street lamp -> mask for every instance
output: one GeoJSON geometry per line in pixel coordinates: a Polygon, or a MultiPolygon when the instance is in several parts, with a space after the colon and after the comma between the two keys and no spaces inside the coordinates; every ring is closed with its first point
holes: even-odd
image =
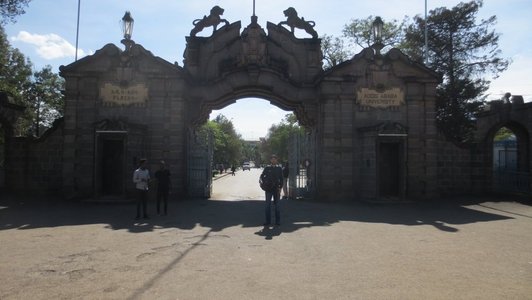
{"type": "Polygon", "coordinates": [[[131,16],[130,12],[128,11],[126,11],[122,19],[122,29],[124,36],[125,39],[131,39],[134,22],[134,20],[131,16]]]}
{"type": "Polygon", "coordinates": [[[134,20],[131,16],[130,12],[128,11],[127,10],[121,20],[122,30],[124,35],[124,39],[121,42],[126,46],[126,50],[129,50],[134,42],[131,40],[134,22],[134,20]]]}
{"type": "Polygon", "coordinates": [[[381,18],[382,17],[377,16],[375,20],[373,21],[372,26],[372,30],[374,39],[374,43],[373,47],[376,50],[377,54],[380,54],[380,50],[385,46],[382,43],[382,31],[384,23],[383,22],[381,18]]]}

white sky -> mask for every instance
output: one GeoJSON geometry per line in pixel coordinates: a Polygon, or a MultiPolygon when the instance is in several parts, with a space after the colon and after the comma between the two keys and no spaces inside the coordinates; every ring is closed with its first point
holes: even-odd
{"type": "MultiPolygon", "coordinates": [[[[78,58],[91,54],[111,42],[121,47],[122,34],[119,21],[127,9],[135,20],[132,39],[156,55],[170,62],[178,62],[181,66],[186,42],[185,38],[193,27],[192,21],[207,15],[214,4],[226,9],[223,17],[231,23],[241,21],[242,29],[249,25],[253,0],[173,0],[81,0],[81,10],[78,58]]],[[[57,72],[60,65],[67,65],[73,62],[75,53],[77,9],[78,0],[32,0],[26,10],[26,14],[18,17],[16,24],[7,24],[5,28],[12,46],[20,49],[34,64],[37,70],[48,64],[57,72]]],[[[380,15],[385,21],[395,19],[402,20],[404,16],[424,15],[425,0],[379,0],[365,1],[331,0],[256,0],[256,13],[260,24],[265,30],[267,21],[274,23],[286,20],[282,11],[291,6],[298,10],[299,16],[316,23],[315,28],[319,35],[326,34],[340,36],[343,26],[352,19],[380,15]]],[[[492,81],[488,100],[498,99],[506,92],[524,96],[525,101],[532,101],[532,84],[530,76],[532,68],[532,35],[531,26],[532,0],[484,0],[484,5],[479,12],[482,19],[496,14],[498,21],[494,29],[501,34],[499,46],[503,56],[514,60],[509,69],[497,79],[492,81]]],[[[253,139],[264,136],[271,125],[278,122],[288,113],[271,105],[266,101],[244,99],[220,111],[212,112],[211,118],[220,113],[231,119],[244,138],[253,139]]],[[[441,6],[453,7],[461,1],[456,0],[427,0],[429,10],[441,6]]],[[[199,36],[211,35],[212,29],[206,28],[199,36]]],[[[308,37],[304,32],[296,31],[296,37],[308,37]]]]}

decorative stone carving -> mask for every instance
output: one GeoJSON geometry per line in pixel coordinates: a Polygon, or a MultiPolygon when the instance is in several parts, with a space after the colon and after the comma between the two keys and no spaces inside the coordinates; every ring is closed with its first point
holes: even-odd
{"type": "Polygon", "coordinates": [[[242,39],[242,55],[240,64],[243,65],[251,64],[264,65],[266,64],[267,50],[266,41],[267,37],[264,31],[256,22],[252,22],[242,33],[241,37],[242,39]]]}
{"type": "Polygon", "coordinates": [[[287,21],[283,21],[278,24],[279,26],[286,25],[290,27],[293,35],[294,31],[294,28],[298,28],[304,30],[311,35],[314,39],[318,39],[318,33],[314,30],[315,22],[313,21],[307,21],[302,17],[298,17],[298,13],[293,7],[289,7],[289,8],[283,11],[284,15],[287,17],[287,21]]]}
{"type": "Polygon", "coordinates": [[[126,131],[128,130],[128,126],[126,121],[119,119],[105,119],[94,123],[94,126],[95,130],[100,131],[126,131]]]}
{"type": "Polygon", "coordinates": [[[386,121],[372,126],[358,128],[357,131],[367,135],[371,135],[375,134],[379,136],[408,136],[408,127],[405,126],[397,122],[390,121],[386,121]]]}
{"type": "Polygon", "coordinates": [[[224,9],[218,6],[214,6],[211,10],[209,16],[205,16],[201,19],[197,19],[193,21],[194,28],[190,31],[190,36],[196,36],[196,34],[202,30],[207,27],[213,26],[213,32],[217,30],[217,26],[222,22],[224,22],[226,26],[230,24],[226,19],[222,19],[221,16],[224,12],[224,9]]]}

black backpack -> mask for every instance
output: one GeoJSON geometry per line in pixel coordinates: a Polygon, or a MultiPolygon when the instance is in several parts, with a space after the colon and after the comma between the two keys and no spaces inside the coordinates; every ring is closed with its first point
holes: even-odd
{"type": "Polygon", "coordinates": [[[259,182],[261,189],[267,192],[271,192],[275,191],[277,183],[276,185],[276,183],[273,174],[270,173],[272,172],[264,172],[260,177],[259,182]]]}

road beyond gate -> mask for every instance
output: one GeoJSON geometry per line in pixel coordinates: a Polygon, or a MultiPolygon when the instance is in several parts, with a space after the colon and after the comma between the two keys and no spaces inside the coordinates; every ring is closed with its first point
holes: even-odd
{"type": "Polygon", "coordinates": [[[70,203],[12,198],[0,203],[0,299],[343,299],[532,299],[532,206],[507,199],[467,199],[469,204],[450,202],[434,204],[373,205],[357,203],[321,203],[287,200],[282,204],[283,223],[280,227],[263,228],[263,204],[262,200],[203,200],[171,202],[169,216],[155,216],[143,223],[134,223],[134,204],[70,203]]]}

